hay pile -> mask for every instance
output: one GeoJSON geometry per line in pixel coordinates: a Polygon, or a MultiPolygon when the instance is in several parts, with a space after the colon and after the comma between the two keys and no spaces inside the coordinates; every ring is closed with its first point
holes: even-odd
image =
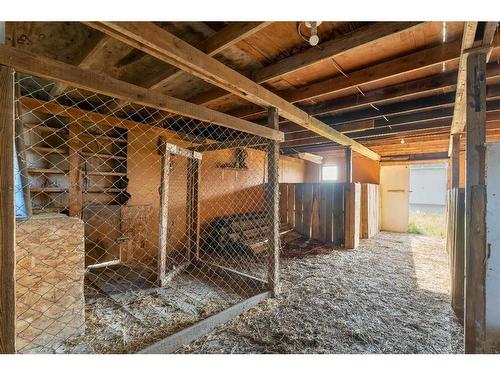
{"type": "Polygon", "coordinates": [[[283,293],[278,299],[268,300],[207,336],[178,352],[188,353],[460,353],[463,349],[462,342],[463,332],[460,324],[455,318],[449,303],[449,293],[447,259],[442,239],[406,234],[381,233],[373,239],[362,240],[360,248],[355,251],[340,251],[314,248],[314,255],[302,257],[296,256],[286,258],[282,263],[283,293]]]}

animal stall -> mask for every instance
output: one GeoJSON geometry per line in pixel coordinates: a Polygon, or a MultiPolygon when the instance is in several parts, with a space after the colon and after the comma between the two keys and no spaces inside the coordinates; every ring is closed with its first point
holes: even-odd
{"type": "Polygon", "coordinates": [[[272,282],[273,249],[277,248],[274,209],[277,205],[277,184],[276,141],[207,122],[65,85],[61,95],[51,96],[53,82],[44,78],[15,73],[16,160],[21,183],[16,190],[16,207],[26,214],[16,222],[16,346],[19,353],[108,353],[137,352],[205,319],[226,311],[251,297],[255,303],[266,296],[272,282]]]}

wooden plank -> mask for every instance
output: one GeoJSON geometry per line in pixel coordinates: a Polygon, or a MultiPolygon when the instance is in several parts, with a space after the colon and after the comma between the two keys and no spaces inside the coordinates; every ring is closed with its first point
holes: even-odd
{"type": "Polygon", "coordinates": [[[280,190],[280,220],[281,224],[288,224],[287,220],[288,218],[287,214],[288,208],[287,206],[288,202],[288,188],[289,184],[285,183],[281,183],[279,184],[280,190]]]}
{"type": "Polygon", "coordinates": [[[344,231],[345,223],[345,193],[344,184],[336,183],[334,186],[334,190],[332,198],[333,200],[333,240],[333,244],[336,246],[344,245],[345,241],[345,229],[344,231]]]}
{"type": "Polygon", "coordinates": [[[312,216],[313,196],[313,183],[302,183],[303,193],[303,214],[302,229],[301,234],[303,234],[306,238],[311,239],[311,220],[312,216]]]}
{"type": "Polygon", "coordinates": [[[167,140],[164,140],[166,143],[165,147],[168,152],[175,155],[185,157],[191,159],[195,159],[200,160],[203,158],[202,157],[201,153],[191,150],[186,149],[176,145],[168,143],[167,140]]]}
{"type": "Polygon", "coordinates": [[[352,150],[350,147],[346,147],[345,150],[345,166],[346,170],[345,171],[345,175],[346,183],[352,183],[352,150]]]}
{"type": "MultiPolygon", "coordinates": [[[[382,23],[378,22],[359,29],[346,35],[338,37],[320,44],[316,46],[297,53],[266,66],[254,73],[252,79],[257,83],[261,84],[277,78],[283,75],[289,74],[317,63],[355,50],[364,47],[369,44],[382,40],[389,35],[393,35],[412,28],[419,25],[417,22],[398,22],[382,23]]],[[[218,89],[192,98],[194,103],[206,105],[213,101],[220,100],[229,95],[226,91],[218,89]]]]}
{"type": "Polygon", "coordinates": [[[200,176],[200,161],[197,159],[188,159],[187,192],[187,220],[188,242],[188,258],[191,262],[194,258],[199,258],[200,242],[200,220],[199,216],[200,208],[199,192],[200,176]]]}
{"type": "Polygon", "coordinates": [[[250,136],[251,137],[239,138],[227,141],[208,144],[204,144],[197,146],[191,147],[190,150],[202,153],[204,152],[221,150],[238,148],[243,147],[248,147],[261,146],[267,143],[262,137],[258,137],[250,136]]]}
{"type": "Polygon", "coordinates": [[[485,261],[487,252],[486,239],[486,221],[485,151],[486,133],[485,129],[486,119],[486,85],[485,79],[486,57],[485,53],[467,55],[466,88],[467,104],[465,109],[466,117],[466,247],[465,302],[465,353],[484,353],[485,329],[485,261]]]}
{"type": "Polygon", "coordinates": [[[460,160],[460,134],[455,134],[450,137],[452,137],[452,150],[450,162],[451,166],[451,188],[459,188],[460,160]]]}
{"type": "Polygon", "coordinates": [[[346,189],[345,190],[346,194],[345,199],[345,249],[355,249],[359,246],[360,232],[359,234],[360,224],[360,199],[361,187],[359,183],[351,183],[345,185],[346,189]]]}
{"type": "MultiPolygon", "coordinates": [[[[95,60],[97,55],[105,48],[111,38],[106,35],[102,35],[96,40],[94,45],[93,45],[76,65],[81,68],[88,69],[95,60]]],[[[58,96],[62,94],[67,89],[67,85],[60,83],[56,83],[50,91],[50,96],[53,98],[58,96]]]]}
{"type": "Polygon", "coordinates": [[[0,354],[12,354],[16,352],[16,331],[15,266],[15,227],[14,174],[14,133],[15,129],[14,106],[14,70],[0,65],[0,122],[0,138],[2,142],[0,149],[0,324],[0,354]]]}
{"type": "Polygon", "coordinates": [[[283,140],[283,134],[279,131],[272,129],[194,104],[162,94],[154,93],[147,89],[118,80],[103,74],[83,69],[32,53],[0,44],[0,63],[14,68],[18,71],[61,82],[74,87],[110,96],[138,104],[203,121],[216,124],[221,126],[270,139],[283,140]]]}
{"type": "Polygon", "coordinates": [[[294,228],[295,224],[295,184],[288,184],[288,193],[287,214],[287,224],[294,228]]]}
{"type": "Polygon", "coordinates": [[[371,184],[363,183],[361,185],[361,221],[360,236],[363,240],[369,238],[369,227],[368,229],[369,223],[369,185],[371,184]]]}
{"type": "Polygon", "coordinates": [[[140,351],[139,354],[166,354],[173,353],[177,350],[208,334],[217,327],[228,322],[256,305],[270,296],[270,292],[264,292],[243,301],[225,310],[199,322],[156,343],[140,351]]]}
{"type": "MultiPolygon", "coordinates": [[[[292,89],[280,93],[283,99],[291,103],[298,103],[316,99],[326,95],[330,95],[343,92],[361,85],[382,81],[397,76],[411,72],[427,69],[432,66],[437,66],[445,62],[457,60],[460,55],[460,43],[456,41],[436,46],[387,61],[349,73],[347,77],[342,75],[331,78],[321,81],[296,89],[292,89]]],[[[261,114],[262,110],[258,107],[254,106],[250,106],[243,109],[232,112],[233,115],[240,117],[247,117],[261,114]]],[[[297,122],[290,119],[290,121],[297,122]]]]}
{"type": "Polygon", "coordinates": [[[170,163],[170,154],[167,149],[166,142],[163,141],[159,148],[161,157],[160,189],[160,201],[159,234],[158,261],[158,282],[161,287],[165,286],[167,249],[168,231],[168,205],[169,185],[170,163]]]}
{"type": "MultiPolygon", "coordinates": [[[[206,39],[200,43],[195,47],[210,56],[214,56],[244,39],[268,26],[272,22],[231,22],[230,24],[206,39]]],[[[187,73],[172,66],[171,68],[159,75],[159,78],[152,82],[148,83],[145,87],[155,90],[161,89],[164,86],[170,82],[173,82],[181,76],[187,73]]]]}
{"type": "Polygon", "coordinates": [[[368,44],[380,41],[389,36],[414,28],[420,24],[419,22],[378,22],[367,26],[348,34],[325,42],[316,47],[310,48],[286,58],[282,59],[259,70],[254,76],[254,80],[258,83],[264,83],[281,76],[285,74],[289,74],[322,61],[333,58],[344,53],[354,51],[359,48],[365,47],[368,44]]]}
{"type": "Polygon", "coordinates": [[[82,131],[79,122],[72,122],[69,124],[68,145],[68,181],[69,193],[68,198],[69,216],[81,218],[83,205],[83,177],[81,165],[82,163],[82,159],[80,155],[81,143],[79,136],[82,131]]]}
{"type": "Polygon", "coordinates": [[[294,211],[295,215],[294,222],[294,227],[297,232],[301,233],[302,229],[302,217],[303,213],[302,198],[303,184],[295,184],[295,200],[294,205],[295,209],[294,211]]]}
{"type": "Polygon", "coordinates": [[[465,116],[466,96],[465,88],[466,86],[466,78],[467,70],[466,63],[468,54],[463,51],[473,47],[475,37],[478,24],[478,21],[467,21],[464,26],[464,30],[462,38],[461,53],[458,71],[457,85],[455,101],[453,119],[451,130],[451,134],[458,134],[464,131],[466,118],[465,116]]]}
{"type": "Polygon", "coordinates": [[[312,205],[311,224],[311,238],[313,239],[320,240],[320,205],[319,207],[320,201],[320,185],[319,183],[312,184],[313,190],[313,201],[312,205]]]}
{"type": "Polygon", "coordinates": [[[320,194],[319,202],[320,206],[319,213],[320,231],[319,236],[319,240],[324,243],[328,242],[327,239],[327,229],[326,231],[327,225],[327,207],[326,203],[327,199],[327,185],[322,183],[318,186],[320,187],[319,196],[320,194]]]}
{"type": "Polygon", "coordinates": [[[328,183],[325,190],[326,196],[326,221],[325,219],[326,225],[326,243],[334,243],[335,241],[334,235],[335,227],[337,223],[334,216],[335,202],[334,196],[335,194],[335,184],[328,183]]]}
{"type": "Polygon", "coordinates": [[[343,134],[336,131],[317,119],[311,117],[305,112],[274,93],[261,86],[239,73],[231,69],[220,62],[198,50],[187,43],[155,25],[151,23],[116,22],[91,22],[87,24],[120,40],[125,43],[168,63],[176,66],[206,81],[222,88],[258,105],[265,107],[276,107],[280,112],[281,116],[331,140],[346,146],[350,145],[357,152],[371,159],[378,160],[379,156],[364,146],[352,140],[343,134]]]}
{"type": "MultiPolygon", "coordinates": [[[[268,223],[270,223],[271,229],[269,235],[269,252],[268,257],[269,261],[268,278],[269,289],[273,298],[280,294],[281,287],[280,282],[279,264],[280,256],[280,229],[279,206],[280,199],[279,192],[279,172],[280,144],[276,141],[270,141],[267,158],[268,162],[268,178],[267,191],[268,193],[267,200],[269,207],[268,223]]],[[[268,126],[273,129],[279,129],[279,117],[277,108],[271,107],[268,114],[268,126]]]]}

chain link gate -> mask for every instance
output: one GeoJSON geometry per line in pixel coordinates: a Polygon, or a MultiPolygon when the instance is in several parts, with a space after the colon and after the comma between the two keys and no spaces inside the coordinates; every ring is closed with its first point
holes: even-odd
{"type": "Polygon", "coordinates": [[[113,353],[135,352],[192,324],[267,289],[273,229],[273,199],[266,194],[268,156],[273,145],[269,140],[209,123],[168,113],[27,75],[15,74],[16,158],[16,268],[17,352],[24,353],[113,353]]]}

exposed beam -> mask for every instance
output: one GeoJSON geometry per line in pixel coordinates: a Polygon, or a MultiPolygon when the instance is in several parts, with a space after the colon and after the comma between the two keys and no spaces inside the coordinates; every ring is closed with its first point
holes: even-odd
{"type": "MultiPolygon", "coordinates": [[[[337,94],[363,85],[385,80],[390,78],[442,64],[442,63],[457,60],[460,55],[460,41],[454,41],[449,43],[440,45],[416,52],[349,73],[348,76],[338,76],[331,78],[297,89],[287,90],[279,93],[287,102],[296,103],[316,99],[326,95],[337,94]]],[[[263,115],[265,111],[256,106],[249,106],[230,112],[235,116],[244,118],[259,115],[263,115]]]]}
{"type": "Polygon", "coordinates": [[[311,117],[305,112],[263,87],[192,46],[157,26],[151,23],[119,22],[90,22],[88,25],[106,33],[129,45],[139,49],[161,60],[176,66],[208,82],[218,86],[260,106],[277,108],[281,116],[344,146],[351,146],[353,150],[369,158],[378,160],[379,156],[372,151],[331,128],[317,119],[311,117]]]}
{"type": "Polygon", "coordinates": [[[476,32],[478,25],[478,21],[467,21],[464,26],[464,30],[462,38],[461,51],[458,74],[453,119],[451,130],[451,134],[458,134],[464,131],[465,123],[465,105],[466,67],[467,53],[464,53],[464,51],[473,47],[476,32]]]}
{"type": "MultiPolygon", "coordinates": [[[[214,56],[268,26],[273,22],[232,22],[219,31],[196,46],[196,47],[210,56],[214,56]]],[[[159,76],[160,78],[147,84],[146,87],[153,89],[158,89],[164,86],[169,82],[172,82],[180,76],[187,73],[172,66],[159,76]]]]}
{"type": "MultiPolygon", "coordinates": [[[[76,64],[79,68],[88,69],[93,62],[94,62],[96,57],[100,51],[104,48],[111,38],[106,35],[100,35],[93,45],[89,50],[83,57],[81,61],[76,64]]],[[[66,90],[67,86],[62,83],[56,82],[52,88],[50,92],[51,97],[56,97],[62,94],[66,90]]]]}
{"type": "MultiPolygon", "coordinates": [[[[261,69],[253,74],[253,80],[258,83],[261,84],[312,65],[330,58],[334,58],[348,52],[350,52],[388,37],[413,28],[418,26],[418,22],[385,22],[383,23],[375,23],[362,28],[346,35],[324,42],[319,45],[280,60],[261,69]]],[[[220,89],[216,89],[209,92],[198,95],[188,100],[198,104],[203,104],[207,105],[211,102],[219,100],[231,94],[226,91],[220,89]]]]}
{"type": "Polygon", "coordinates": [[[26,73],[60,82],[78,88],[87,90],[125,100],[141,105],[216,124],[224,127],[267,138],[281,141],[284,137],[281,132],[219,112],[159,93],[154,93],[147,89],[115,79],[104,74],[87,70],[35,54],[0,44],[0,64],[13,67],[17,70],[26,73]]]}

